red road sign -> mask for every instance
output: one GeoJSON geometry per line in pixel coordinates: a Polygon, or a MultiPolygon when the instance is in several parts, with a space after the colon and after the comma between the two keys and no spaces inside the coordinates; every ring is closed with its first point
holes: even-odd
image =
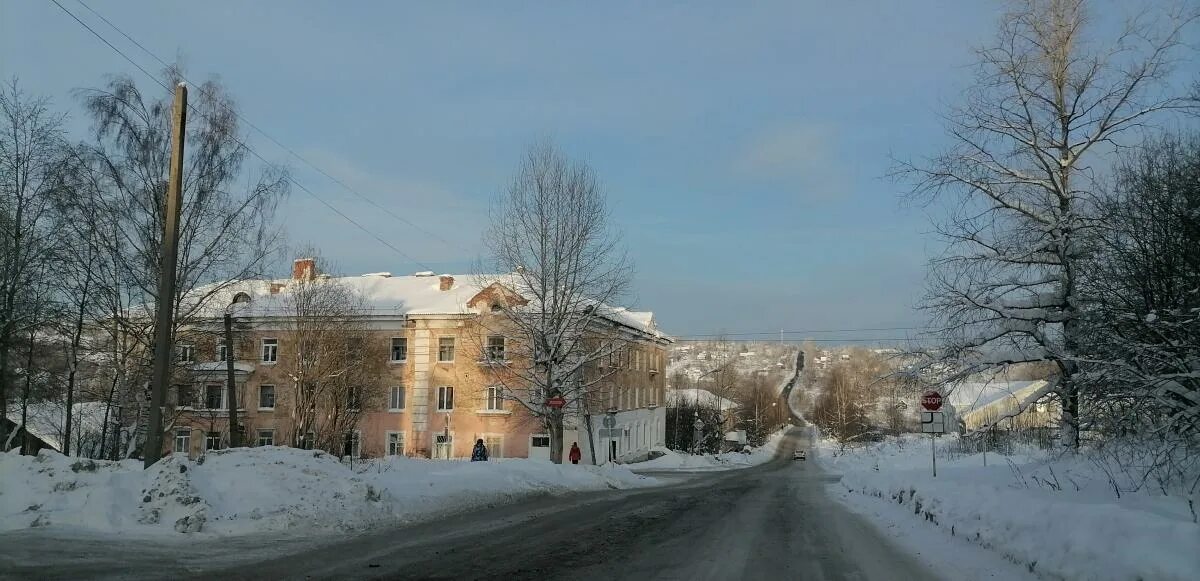
{"type": "Polygon", "coordinates": [[[564,407],[566,402],[564,398],[560,396],[556,396],[549,398],[546,402],[547,406],[557,409],[564,407]]]}
{"type": "Polygon", "coordinates": [[[937,411],[941,409],[943,402],[943,397],[939,392],[932,390],[924,392],[921,399],[921,404],[923,408],[929,411],[937,411]]]}

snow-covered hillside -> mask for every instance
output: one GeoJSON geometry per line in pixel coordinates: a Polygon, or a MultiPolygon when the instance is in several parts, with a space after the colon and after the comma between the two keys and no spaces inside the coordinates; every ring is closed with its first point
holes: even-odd
{"type": "MultiPolygon", "coordinates": [[[[1112,474],[1087,453],[1060,457],[1051,452],[1031,450],[1009,457],[989,453],[987,467],[982,454],[939,458],[937,478],[932,477],[929,439],[915,434],[865,447],[842,450],[835,441],[821,441],[814,456],[827,471],[842,475],[839,483],[831,485],[831,491],[852,508],[884,520],[885,526],[904,525],[900,520],[916,519],[949,535],[983,546],[1043,577],[1053,579],[1188,580],[1200,578],[1200,527],[1189,507],[1187,491],[1145,488],[1133,493],[1125,475],[1112,474]]],[[[954,436],[940,438],[939,448],[952,446],[954,436]]]]}

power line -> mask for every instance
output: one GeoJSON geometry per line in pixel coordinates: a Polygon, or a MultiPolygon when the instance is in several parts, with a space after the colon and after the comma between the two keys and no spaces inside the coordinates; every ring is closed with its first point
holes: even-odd
{"type": "MultiPolygon", "coordinates": [[[[469,253],[469,249],[448,240],[395,213],[321,168],[309,160],[264,131],[232,107],[227,108],[242,122],[292,156],[319,173],[393,218],[440,241],[448,246],[452,246],[469,253]]],[[[168,69],[171,65],[155,54],[82,0],[75,0],[81,5],[164,67],[168,69]]],[[[190,84],[194,84],[180,73],[181,77],[190,84]]]]}
{"type": "MultiPolygon", "coordinates": [[[[285,176],[289,182],[347,221],[402,257],[426,270],[433,270],[429,266],[405,253],[382,237],[376,234],[323,199],[314,192],[290,176],[285,176]]],[[[65,7],[57,0],[49,0],[93,35],[166,91],[171,92],[171,88],[135,61],[65,7]]],[[[79,3],[95,14],[144,51],[149,54],[165,66],[169,66],[92,9],[80,1],[79,3]]],[[[272,164],[250,146],[233,135],[232,139],[264,164],[272,164]]],[[[273,141],[275,141],[231,108],[228,108],[230,112],[273,141]]],[[[198,114],[201,113],[195,106],[188,104],[189,109],[198,114]]],[[[192,83],[180,75],[187,83],[192,83]]]]}

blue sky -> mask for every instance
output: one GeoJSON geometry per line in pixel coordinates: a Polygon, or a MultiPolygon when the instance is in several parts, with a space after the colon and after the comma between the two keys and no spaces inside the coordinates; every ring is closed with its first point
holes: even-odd
{"type": "MultiPolygon", "coordinates": [[[[182,57],[192,79],[218,74],[248,119],[337,178],[451,242],[438,241],[378,211],[302,165],[258,135],[250,141],[267,158],[291,164],[296,179],[408,254],[440,271],[466,271],[478,253],[489,199],[506,184],[524,147],[545,136],[592,165],[606,186],[616,223],[624,232],[637,268],[633,305],[656,312],[661,327],[675,334],[913,326],[923,319],[912,307],[921,294],[926,254],[933,248],[927,216],[900,203],[902,188],[885,178],[892,154],[904,157],[933,153],[944,143],[938,115],[969,80],[970,46],[990,39],[999,4],[959,1],[723,3],[605,3],[603,11],[580,3],[90,2],[91,6],[163,59],[182,57]]],[[[48,1],[0,1],[0,77],[19,76],[26,90],[48,96],[73,115],[72,128],[86,128],[70,90],[100,84],[109,73],[141,74],[48,1]]],[[[346,273],[420,270],[296,190],[282,213],[291,241],[317,246],[346,273]]],[[[60,1],[150,70],[158,65],[72,0],[60,1]]],[[[860,336],[904,336],[897,330],[860,336]]]]}

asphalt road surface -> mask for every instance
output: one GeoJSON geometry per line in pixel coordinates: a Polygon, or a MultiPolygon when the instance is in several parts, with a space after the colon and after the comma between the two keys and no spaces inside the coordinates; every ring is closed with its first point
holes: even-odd
{"type": "MultiPolygon", "coordinates": [[[[122,550],[109,539],[58,546],[55,560],[49,555],[52,545],[27,536],[22,540],[35,546],[8,560],[8,575],[17,578],[91,578],[332,579],[522,579],[623,580],[627,579],[734,580],[738,579],[883,580],[935,579],[933,574],[881,536],[874,527],[828,498],[823,487],[831,479],[810,462],[791,460],[792,449],[807,445],[797,429],[780,447],[780,456],[770,463],[750,469],[699,475],[667,486],[643,490],[538,498],[403,528],[381,530],[333,541],[302,538],[248,539],[146,548],[127,541],[122,550]]],[[[0,546],[18,539],[13,534],[0,535],[0,546]]]]}

